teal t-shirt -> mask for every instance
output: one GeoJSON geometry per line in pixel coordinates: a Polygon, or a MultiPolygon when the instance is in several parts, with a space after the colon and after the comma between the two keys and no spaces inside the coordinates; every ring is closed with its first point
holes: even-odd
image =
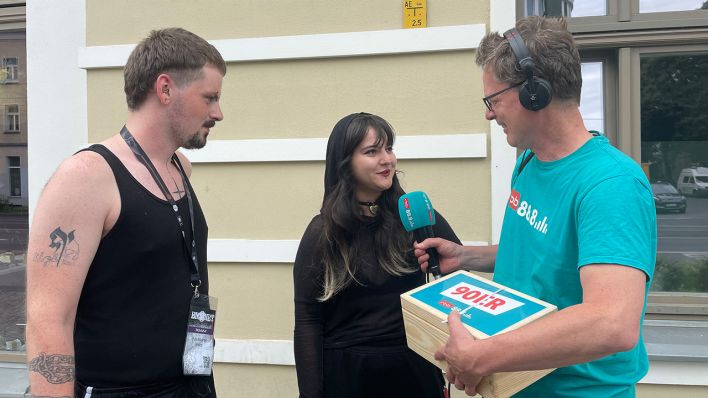
{"type": "MultiPolygon", "coordinates": [[[[512,176],[512,191],[506,208],[495,268],[494,281],[556,305],[559,310],[583,302],[579,268],[589,264],[618,264],[641,269],[647,276],[647,293],[653,275],[656,255],[656,217],[653,196],[649,182],[638,164],[611,145],[605,137],[594,137],[573,153],[559,160],[546,163],[533,157],[519,175],[518,170],[521,159],[529,156],[528,150],[520,159],[512,176]]],[[[518,393],[515,397],[550,397],[597,398],[634,397],[634,386],[648,371],[648,359],[641,334],[638,343],[631,351],[617,353],[591,362],[560,368],[518,393]]]]}

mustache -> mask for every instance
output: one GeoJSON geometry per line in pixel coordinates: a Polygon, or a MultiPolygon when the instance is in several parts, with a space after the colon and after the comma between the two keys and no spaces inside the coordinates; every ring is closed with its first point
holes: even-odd
{"type": "Polygon", "coordinates": [[[209,128],[211,128],[215,126],[216,122],[215,120],[208,120],[204,125],[204,127],[209,128]]]}

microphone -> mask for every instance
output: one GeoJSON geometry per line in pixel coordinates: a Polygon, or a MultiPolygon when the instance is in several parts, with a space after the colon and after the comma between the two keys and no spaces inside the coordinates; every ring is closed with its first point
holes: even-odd
{"type": "MultiPolygon", "coordinates": [[[[403,195],[399,198],[398,205],[399,215],[404,228],[409,232],[413,232],[416,241],[421,242],[428,238],[434,237],[432,226],[435,224],[435,214],[431,203],[427,195],[421,191],[415,191],[403,195]]],[[[433,279],[439,279],[441,275],[439,264],[438,254],[435,248],[430,248],[425,251],[429,254],[428,269],[433,275],[433,279]]]]}

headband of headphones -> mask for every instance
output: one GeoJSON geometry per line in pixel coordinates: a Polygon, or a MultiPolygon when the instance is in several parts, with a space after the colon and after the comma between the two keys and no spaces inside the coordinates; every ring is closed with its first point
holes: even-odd
{"type": "Polygon", "coordinates": [[[521,69],[526,75],[526,81],[521,86],[519,90],[519,99],[521,103],[525,108],[533,111],[537,111],[544,108],[551,102],[552,96],[552,89],[550,84],[547,80],[534,76],[534,70],[535,64],[523,39],[517,29],[513,28],[505,32],[504,36],[516,58],[521,69]]]}
{"type": "Polygon", "coordinates": [[[516,57],[521,68],[526,73],[528,82],[533,82],[533,68],[535,64],[519,32],[514,27],[505,32],[504,35],[510,45],[512,51],[516,57]]]}

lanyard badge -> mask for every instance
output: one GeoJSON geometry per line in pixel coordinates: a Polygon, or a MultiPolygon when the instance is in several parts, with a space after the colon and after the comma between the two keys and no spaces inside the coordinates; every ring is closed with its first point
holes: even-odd
{"type": "Polygon", "coordinates": [[[213,363],[214,349],[214,329],[217,299],[198,292],[201,282],[199,274],[197,252],[194,229],[194,213],[191,195],[186,175],[175,155],[172,156],[172,161],[179,171],[185,188],[189,209],[192,237],[191,246],[187,241],[183,221],[179,213],[179,208],[156,169],[147,155],[126,127],[124,126],[120,132],[121,136],[137,158],[148,170],[165,197],[172,207],[181,232],[182,240],[190,256],[189,260],[190,268],[190,284],[194,292],[191,299],[187,330],[187,334],[183,356],[183,374],[188,375],[210,375],[213,363]]]}
{"type": "Polygon", "coordinates": [[[186,375],[204,375],[206,376],[211,375],[214,355],[214,329],[217,303],[217,299],[197,292],[192,296],[188,321],[187,333],[183,357],[183,373],[186,375]]]}

